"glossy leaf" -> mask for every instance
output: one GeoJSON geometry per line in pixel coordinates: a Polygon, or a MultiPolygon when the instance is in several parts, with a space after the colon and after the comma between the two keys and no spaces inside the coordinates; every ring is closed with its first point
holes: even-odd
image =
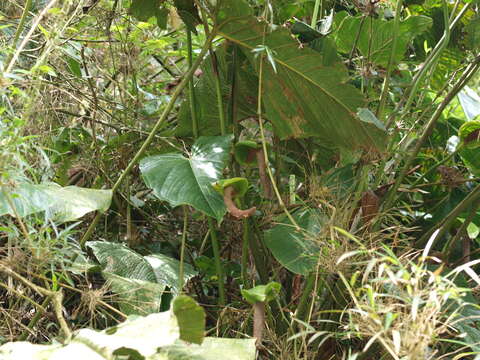
{"type": "MultiPolygon", "coordinates": [[[[108,242],[92,241],[88,245],[103,268],[101,273],[109,283],[112,290],[116,294],[120,308],[125,314],[138,314],[143,315],[156,312],[160,309],[161,297],[166,287],[169,287],[174,294],[179,294],[179,261],[160,254],[142,256],[122,244],[108,242]]],[[[196,274],[190,264],[184,264],[184,284],[196,274]]]]}
{"type": "Polygon", "coordinates": [[[265,232],[264,240],[266,245],[270,250],[277,261],[290,271],[297,274],[306,275],[315,270],[317,265],[318,255],[321,250],[320,246],[316,241],[315,237],[321,229],[321,216],[316,210],[307,208],[297,211],[293,216],[298,225],[302,228],[298,232],[285,216],[278,220],[279,224],[270,229],[265,232]]]}
{"type": "Polygon", "coordinates": [[[92,211],[106,211],[109,207],[111,202],[112,194],[111,190],[105,190],[89,189],[72,186],[62,187],[55,183],[41,184],[21,183],[14,187],[3,187],[0,192],[0,216],[8,214],[14,216],[15,212],[21,217],[40,212],[45,211],[48,218],[51,218],[58,221],[73,221],[92,211]],[[13,204],[15,211],[10,207],[10,200],[13,204]]]}
{"type": "Polygon", "coordinates": [[[266,24],[258,21],[251,14],[245,3],[241,0],[233,2],[225,2],[219,13],[219,33],[228,40],[240,46],[245,54],[258,69],[259,58],[263,59],[263,94],[266,117],[273,123],[275,132],[282,138],[316,136],[337,146],[350,148],[360,147],[369,148],[382,146],[386,134],[373,125],[360,121],[356,115],[357,109],[366,106],[362,95],[355,87],[345,84],[348,80],[348,74],[343,64],[339,63],[331,64],[331,60],[323,57],[320,53],[308,48],[301,49],[298,43],[287,29],[279,27],[270,32],[266,24]],[[251,52],[256,49],[257,57],[251,52]]]}
{"type": "Polygon", "coordinates": [[[144,158],[140,163],[140,170],[147,186],[152,189],[155,195],[160,199],[168,202],[171,206],[190,205],[207,215],[215,218],[220,222],[226,211],[222,196],[213,189],[212,184],[220,179],[230,151],[232,135],[212,137],[200,137],[192,147],[191,152],[187,157],[177,153],[160,155],[144,158]]]}

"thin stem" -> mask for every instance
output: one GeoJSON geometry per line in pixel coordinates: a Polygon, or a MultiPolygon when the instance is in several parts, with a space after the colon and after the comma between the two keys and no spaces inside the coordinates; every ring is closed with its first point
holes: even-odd
{"type": "MultiPolygon", "coordinates": [[[[31,0],[26,0],[26,2],[22,13],[21,18],[16,30],[13,41],[12,42],[12,48],[16,48],[17,43],[24,28],[29,11],[30,12],[32,5],[33,1],[31,0]]],[[[5,62],[9,64],[10,58],[9,60],[5,62]]]]}
{"type": "Polygon", "coordinates": [[[266,167],[271,183],[280,206],[290,221],[292,225],[294,225],[297,231],[301,229],[290,213],[287,208],[280,194],[270,167],[268,156],[267,145],[263,124],[262,113],[262,101],[263,69],[264,57],[263,53],[260,57],[259,72],[258,97],[257,109],[258,121],[260,129],[261,139],[263,151],[265,159],[266,167]]]}
{"type": "MultiPolygon", "coordinates": [[[[206,41],[200,53],[190,68],[185,74],[181,82],[177,86],[169,102],[157,122],[152,129],[141,147],[120,176],[112,188],[112,193],[115,193],[133,168],[143,155],[155,138],[157,132],[166,120],[168,116],[173,109],[178,98],[186,86],[187,86],[195,71],[200,65],[209,48],[215,36],[215,31],[212,31],[206,41]]],[[[92,235],[96,225],[100,219],[102,213],[98,212],[82,238],[81,237],[80,244],[83,248],[86,243],[92,235]]]]}
{"type": "Polygon", "coordinates": [[[179,291],[181,294],[183,289],[184,283],[184,258],[186,239],[187,235],[188,217],[188,209],[186,205],[184,205],[183,208],[183,217],[184,215],[183,224],[183,229],[181,243],[180,255],[179,276],[179,291]]]}
{"type": "Polygon", "coordinates": [[[382,117],[388,94],[390,79],[393,68],[395,55],[397,47],[401,13],[402,8],[403,4],[403,0],[397,0],[397,6],[396,6],[394,22],[393,33],[392,49],[386,71],[386,73],[382,88],[379,105],[376,114],[378,119],[381,119],[382,117]]]}
{"type": "Polygon", "coordinates": [[[363,15],[360,21],[359,28],[359,29],[357,32],[352,48],[350,52],[348,62],[346,63],[350,64],[351,62],[361,34],[362,32],[363,26],[367,17],[366,15],[363,15]]]}
{"type": "MultiPolygon", "coordinates": [[[[198,128],[198,122],[196,109],[196,105],[194,89],[194,81],[192,76],[188,84],[189,86],[188,92],[190,108],[191,117],[192,121],[192,132],[195,139],[198,138],[199,133],[198,128]]],[[[191,31],[187,28],[187,48],[188,52],[187,59],[189,68],[191,68],[193,64],[192,36],[191,31]]]]}
{"type": "Polygon", "coordinates": [[[51,296],[47,296],[44,300],[41,305],[41,308],[37,308],[37,310],[34,316],[30,321],[27,326],[28,330],[27,329],[21,334],[17,340],[18,341],[24,341],[27,339],[30,332],[33,332],[33,329],[38,322],[44,314],[45,313],[45,309],[48,305],[50,302],[52,298],[51,296]]]}
{"type": "Polygon", "coordinates": [[[441,39],[435,48],[431,53],[429,57],[420,71],[416,75],[413,80],[413,85],[411,89],[410,93],[403,110],[403,113],[407,113],[417,93],[419,87],[424,77],[430,68],[434,68],[433,67],[439,57],[441,53],[448,44],[450,39],[450,29],[449,18],[448,5],[445,0],[443,2],[443,11],[445,27],[445,32],[441,39]]]}
{"type": "Polygon", "coordinates": [[[248,221],[245,217],[242,221],[243,221],[242,248],[242,255],[241,262],[242,270],[241,268],[242,276],[242,281],[244,288],[249,288],[248,274],[249,256],[249,235],[250,237],[249,230],[248,221]]]}
{"type": "Polygon", "coordinates": [[[321,15],[321,10],[323,3],[322,5],[322,0],[316,0],[314,8],[314,10],[311,22],[311,27],[315,29],[316,29],[316,26],[318,19],[319,12],[321,15]]]}
{"type": "Polygon", "coordinates": [[[57,0],[51,0],[43,10],[39,14],[33,23],[32,26],[22,41],[9,62],[5,70],[5,73],[10,73],[24,47],[26,46],[37,27],[42,19],[47,13],[55,4],[57,0]]]}
{"type": "Polygon", "coordinates": [[[211,217],[208,217],[208,222],[214,256],[214,259],[218,281],[218,287],[219,295],[218,306],[225,306],[226,302],[225,290],[224,285],[224,273],[221,261],[220,253],[220,249],[216,231],[214,221],[211,217]]]}
{"type": "Polygon", "coordinates": [[[313,272],[307,276],[304,287],[303,292],[298,304],[296,312],[296,318],[302,321],[306,320],[308,305],[312,302],[311,295],[313,289],[316,282],[317,274],[313,272]]]}
{"type": "Polygon", "coordinates": [[[221,135],[225,135],[226,133],[225,115],[224,114],[222,94],[220,76],[218,61],[216,54],[213,50],[210,50],[210,53],[214,75],[216,95],[217,99],[217,108],[219,119],[220,131],[221,135]]]}

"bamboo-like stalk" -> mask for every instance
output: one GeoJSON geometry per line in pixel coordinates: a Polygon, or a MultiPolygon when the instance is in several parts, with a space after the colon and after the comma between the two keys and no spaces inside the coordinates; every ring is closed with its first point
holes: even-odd
{"type": "Polygon", "coordinates": [[[318,20],[318,15],[322,16],[322,14],[323,0],[316,0],[314,8],[314,12],[312,17],[311,24],[310,26],[315,29],[316,29],[316,24],[318,20]]]}
{"type": "MultiPolygon", "coordinates": [[[[196,108],[196,102],[194,90],[194,81],[192,76],[188,84],[189,86],[188,92],[190,108],[190,112],[192,121],[192,131],[194,138],[198,138],[199,134],[198,125],[197,113],[196,108]]],[[[191,31],[187,28],[187,48],[188,52],[187,57],[189,68],[191,68],[193,64],[192,36],[191,31]]]]}

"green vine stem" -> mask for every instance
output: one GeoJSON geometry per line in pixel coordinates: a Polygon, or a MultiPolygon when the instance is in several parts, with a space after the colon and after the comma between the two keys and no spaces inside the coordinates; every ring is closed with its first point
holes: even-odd
{"type": "Polygon", "coordinates": [[[445,29],[444,34],[439,42],[433,50],[425,62],[424,66],[421,69],[415,76],[413,80],[413,85],[409,94],[408,98],[402,111],[402,112],[407,114],[413,101],[417,94],[420,85],[424,77],[429,70],[434,67],[439,57],[448,44],[450,40],[450,26],[448,6],[447,2],[444,0],[443,3],[443,10],[445,29]]]}
{"type": "Polygon", "coordinates": [[[323,0],[316,0],[314,8],[314,10],[311,22],[311,27],[316,30],[316,26],[318,19],[319,14],[322,15],[323,9],[322,11],[323,3],[322,5],[323,0]]]}
{"type": "Polygon", "coordinates": [[[380,98],[379,105],[376,112],[377,118],[381,120],[388,95],[389,86],[391,74],[393,69],[395,54],[397,47],[400,22],[401,13],[403,4],[403,0],[397,0],[397,3],[395,13],[393,32],[392,48],[389,60],[386,71],[386,73],[382,87],[382,90],[380,98]]]}
{"type": "Polygon", "coordinates": [[[242,221],[243,230],[242,239],[242,245],[241,264],[242,282],[245,289],[250,288],[248,276],[249,252],[249,228],[248,221],[245,217],[242,221]]]}
{"type": "Polygon", "coordinates": [[[215,52],[211,48],[210,53],[214,75],[217,101],[217,109],[219,117],[220,127],[220,131],[221,135],[225,135],[226,133],[225,115],[224,114],[222,94],[220,76],[219,68],[218,64],[218,60],[215,52]]]}
{"type": "MultiPolygon", "coordinates": [[[[188,84],[189,86],[188,92],[190,108],[190,112],[192,121],[192,132],[195,139],[199,137],[198,125],[198,121],[197,117],[195,96],[194,87],[194,79],[192,75],[188,84]]],[[[189,68],[192,68],[193,64],[192,36],[191,31],[187,28],[187,48],[188,52],[187,59],[189,68]]]]}
{"type": "MultiPolygon", "coordinates": [[[[193,76],[195,71],[200,65],[204,57],[208,51],[215,36],[216,31],[212,31],[207,38],[198,56],[190,68],[185,74],[181,82],[177,86],[169,102],[156,123],[150,132],[148,136],[138,151],[115,183],[112,188],[112,192],[115,193],[136,164],[138,162],[155,138],[157,132],[166,120],[168,116],[173,109],[178,98],[193,76]]],[[[81,248],[83,247],[93,234],[95,227],[103,213],[98,212],[80,241],[81,248]]]]}
{"type": "Polygon", "coordinates": [[[181,241],[180,257],[179,272],[179,292],[181,293],[183,292],[184,282],[184,258],[186,242],[187,235],[188,219],[188,209],[186,205],[183,205],[183,229],[181,241]]]}
{"type": "MultiPolygon", "coordinates": [[[[24,6],[20,21],[15,32],[13,41],[12,42],[12,48],[16,48],[18,40],[19,40],[20,36],[24,29],[27,17],[31,9],[33,1],[31,0],[26,0],[25,6],[24,6]]],[[[5,63],[9,63],[10,59],[5,63]]]]}
{"type": "Polygon", "coordinates": [[[219,306],[225,306],[226,302],[225,290],[224,285],[224,273],[220,255],[220,248],[217,236],[214,220],[210,217],[208,217],[208,222],[212,244],[212,248],[214,255],[214,260],[215,264],[218,283],[219,298],[218,303],[219,306]]]}

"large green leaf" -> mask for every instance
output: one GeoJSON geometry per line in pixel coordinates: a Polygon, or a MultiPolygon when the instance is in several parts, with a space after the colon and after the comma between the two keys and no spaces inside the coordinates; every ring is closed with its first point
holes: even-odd
{"type": "Polygon", "coordinates": [[[215,217],[219,222],[226,212],[222,196],[215,191],[212,184],[220,179],[228,157],[233,137],[230,135],[225,136],[200,137],[192,147],[191,152],[187,157],[177,153],[152,156],[143,159],[140,163],[140,170],[147,186],[152,189],[155,195],[160,199],[169,202],[171,206],[190,205],[209,216],[215,217]]]}
{"type": "Polygon", "coordinates": [[[254,360],[256,351],[255,339],[237,339],[205,338],[201,345],[193,344],[182,341],[182,333],[189,333],[185,330],[194,328],[197,335],[204,332],[204,318],[197,316],[199,307],[192,299],[183,296],[175,299],[172,303],[184,312],[180,315],[185,319],[190,318],[190,323],[181,320],[177,317],[172,309],[166,312],[151,314],[144,317],[132,317],[120,324],[102,331],[96,331],[89,329],[82,329],[76,332],[71,340],[65,344],[35,345],[25,342],[10,342],[0,347],[0,359],[5,360],[30,359],[35,360],[59,360],[67,358],[74,360],[111,360],[119,358],[154,360],[177,360],[184,359],[207,360],[216,360],[226,358],[236,360],[254,360]]]}
{"type": "Polygon", "coordinates": [[[363,56],[367,57],[370,53],[370,60],[374,63],[383,66],[388,64],[391,55],[393,40],[393,36],[397,37],[396,51],[394,55],[394,61],[397,63],[402,60],[408,46],[414,37],[425,31],[432,26],[432,19],[426,16],[411,16],[405,20],[400,22],[398,33],[394,33],[394,20],[387,21],[370,17],[363,21],[362,26],[362,17],[354,17],[350,16],[345,12],[341,12],[336,15],[335,20],[337,30],[334,35],[339,50],[346,53],[350,52],[354,44],[358,33],[357,47],[363,56]]]}
{"type": "Polygon", "coordinates": [[[268,51],[269,56],[263,56],[263,96],[266,116],[273,124],[276,132],[281,138],[317,136],[329,144],[348,148],[357,147],[369,148],[382,146],[385,138],[385,133],[372,124],[362,122],[356,115],[357,109],[365,107],[365,102],[361,93],[351,85],[347,85],[348,73],[342,63],[331,63],[331,57],[327,59],[320,53],[308,48],[302,48],[287,29],[280,27],[270,32],[266,24],[253,17],[243,1],[226,1],[219,12],[219,33],[228,40],[240,46],[246,55],[258,66],[259,59],[252,54],[253,49],[268,51]]]}
{"type": "Polygon", "coordinates": [[[42,211],[46,212],[47,217],[52,218],[58,221],[73,221],[92,211],[106,211],[109,207],[111,202],[112,194],[111,190],[105,190],[89,189],[72,186],[62,187],[55,183],[39,184],[21,183],[13,187],[3,186],[0,191],[0,216],[7,214],[15,215],[15,211],[21,217],[42,211]],[[11,209],[10,202],[11,201],[15,209],[11,209]]]}
{"type": "MultiPolygon", "coordinates": [[[[146,314],[155,312],[160,309],[161,297],[166,287],[169,287],[174,294],[178,294],[180,290],[178,286],[179,282],[179,262],[164,255],[158,254],[142,256],[122,244],[108,242],[92,241],[88,245],[103,268],[102,275],[109,281],[110,287],[117,295],[118,302],[122,311],[127,314],[146,314]]],[[[196,274],[191,265],[184,264],[184,284],[196,274]]]]}
{"type": "MultiPolygon", "coordinates": [[[[258,79],[248,59],[232,44],[228,45],[220,47],[215,50],[221,86],[223,111],[225,115],[228,113],[232,95],[232,80],[231,73],[235,70],[236,112],[236,120],[239,121],[256,115],[256,99],[258,79]],[[237,59],[233,60],[235,50],[237,59]],[[236,70],[232,69],[235,65],[236,70]]],[[[203,73],[195,86],[196,109],[198,118],[198,130],[201,135],[220,135],[220,124],[218,106],[215,83],[216,76],[213,70],[212,63],[212,57],[208,56],[205,60],[201,68],[203,73]]],[[[176,135],[181,136],[188,136],[193,135],[192,130],[192,123],[189,98],[187,98],[181,105],[178,117],[178,127],[176,130],[176,135]]],[[[233,124],[227,123],[227,128],[231,129],[233,124]]],[[[230,118],[226,116],[227,121],[230,118]]]]}
{"type": "Polygon", "coordinates": [[[316,235],[320,231],[321,225],[321,216],[317,210],[307,208],[297,211],[293,216],[295,220],[301,229],[298,232],[293,225],[284,216],[279,220],[280,224],[277,225],[265,232],[264,239],[266,245],[270,250],[277,261],[290,271],[297,274],[306,275],[315,270],[318,262],[318,256],[321,250],[320,246],[316,240],[316,235]]]}

